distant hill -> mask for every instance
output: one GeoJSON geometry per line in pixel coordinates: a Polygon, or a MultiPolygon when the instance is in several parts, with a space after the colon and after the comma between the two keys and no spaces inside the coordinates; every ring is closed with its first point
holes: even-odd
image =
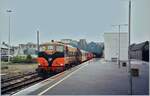
{"type": "Polygon", "coordinates": [[[87,51],[100,55],[102,55],[104,48],[104,43],[102,42],[93,42],[93,41],[89,43],[86,42],[86,39],[81,39],[78,41],[70,39],[64,39],[60,41],[63,41],[61,42],[67,43],[68,43],[68,44],[81,49],[87,51]]]}

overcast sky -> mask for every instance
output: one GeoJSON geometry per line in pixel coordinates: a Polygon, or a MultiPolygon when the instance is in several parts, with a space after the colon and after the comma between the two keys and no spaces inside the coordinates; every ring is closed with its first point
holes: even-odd
{"type": "MultiPolygon", "coordinates": [[[[85,37],[88,41],[92,41],[103,42],[103,36],[104,32],[116,32],[118,31],[117,27],[112,27],[111,24],[121,24],[128,23],[128,0],[0,0],[0,30],[1,34],[0,40],[8,42],[8,16],[9,14],[5,11],[10,8],[13,12],[9,15],[11,15],[11,43],[14,44],[32,42],[36,42],[36,31],[39,30],[40,32],[40,41],[42,42],[54,39],[54,40],[65,39],[73,39],[78,40],[85,37]]],[[[150,36],[150,0],[132,0],[132,14],[131,39],[133,43],[142,42],[146,40],[149,40],[150,36]]],[[[128,32],[128,27],[121,27],[121,32],[128,32]]]]}

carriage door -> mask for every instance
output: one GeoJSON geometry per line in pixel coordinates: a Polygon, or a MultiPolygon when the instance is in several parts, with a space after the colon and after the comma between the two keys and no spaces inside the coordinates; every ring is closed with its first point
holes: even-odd
{"type": "Polygon", "coordinates": [[[64,61],[66,65],[68,62],[67,58],[68,56],[68,48],[69,47],[65,46],[64,51],[64,61]]]}

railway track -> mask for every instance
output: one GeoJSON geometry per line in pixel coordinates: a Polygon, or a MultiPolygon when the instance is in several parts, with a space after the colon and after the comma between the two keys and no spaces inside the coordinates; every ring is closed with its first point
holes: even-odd
{"type": "Polygon", "coordinates": [[[10,75],[12,76],[6,76],[8,75],[1,76],[1,83],[3,83],[7,82],[21,78],[23,78],[23,77],[28,75],[35,74],[35,70],[34,72],[28,72],[20,74],[14,76],[10,75]]]}
{"type": "Polygon", "coordinates": [[[11,94],[17,91],[22,88],[24,88],[30,85],[40,81],[44,79],[40,77],[39,77],[37,73],[35,71],[34,73],[24,74],[25,75],[22,74],[17,76],[11,77],[13,78],[9,78],[5,79],[7,78],[3,79],[3,81],[1,83],[1,94],[11,94]]]}
{"type": "MultiPolygon", "coordinates": [[[[39,77],[37,72],[33,71],[35,72],[29,72],[21,74],[19,74],[15,76],[3,76],[1,79],[1,93],[2,95],[9,94],[10,94],[10,95],[19,91],[19,90],[27,87],[43,80],[47,78],[45,78],[39,77]]],[[[55,75],[57,74],[50,74],[49,78],[50,77],[55,75]]]]}

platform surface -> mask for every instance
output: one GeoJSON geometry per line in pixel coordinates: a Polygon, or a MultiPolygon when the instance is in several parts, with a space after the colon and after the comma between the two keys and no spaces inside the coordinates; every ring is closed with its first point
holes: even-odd
{"type": "MultiPolygon", "coordinates": [[[[48,79],[41,82],[37,84],[23,90],[13,95],[126,95],[130,94],[130,86],[129,79],[128,66],[125,67],[121,66],[119,68],[117,63],[113,62],[107,62],[102,59],[93,59],[73,68],[48,79]]],[[[147,95],[149,92],[149,66],[148,62],[145,62],[133,60],[131,63],[132,63],[132,68],[138,68],[139,70],[139,77],[133,77],[132,80],[132,84],[133,88],[132,89],[132,93],[136,95],[147,95]]]]}

